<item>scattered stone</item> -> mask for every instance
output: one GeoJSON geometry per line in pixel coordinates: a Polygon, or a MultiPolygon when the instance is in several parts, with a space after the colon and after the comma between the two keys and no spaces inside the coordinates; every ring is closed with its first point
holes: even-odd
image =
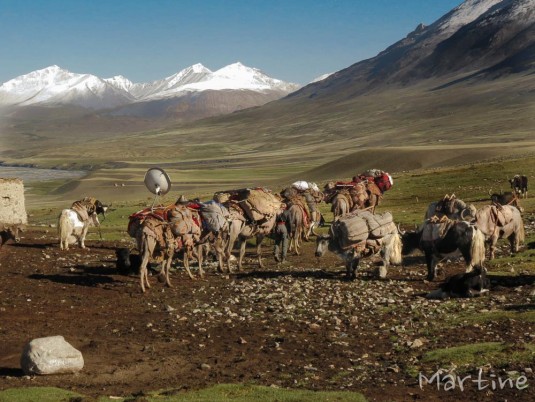
{"type": "Polygon", "coordinates": [[[22,354],[20,364],[25,374],[30,375],[45,375],[65,373],[75,373],[83,369],[84,361],[82,354],[65,340],[63,336],[50,336],[52,337],[38,338],[33,340],[25,346],[22,354]]]}
{"type": "Polygon", "coordinates": [[[395,365],[387,367],[387,371],[390,372],[399,373],[400,369],[398,365],[395,365]]]}
{"type": "Polygon", "coordinates": [[[211,370],[211,366],[205,363],[203,363],[200,365],[200,369],[206,371],[211,370]]]}

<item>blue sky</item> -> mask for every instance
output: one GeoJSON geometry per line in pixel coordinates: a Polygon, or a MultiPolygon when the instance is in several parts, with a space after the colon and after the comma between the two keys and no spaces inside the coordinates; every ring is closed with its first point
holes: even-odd
{"type": "Polygon", "coordinates": [[[460,0],[190,0],[0,0],[0,83],[20,75],[55,64],[76,73],[90,73],[105,79],[120,74],[135,82],[148,82],[166,77],[196,63],[201,63],[213,71],[232,63],[239,61],[248,66],[258,68],[272,77],[303,84],[323,74],[340,70],[358,61],[372,57],[385,48],[405,36],[421,22],[428,25],[461,3],[460,0]]]}

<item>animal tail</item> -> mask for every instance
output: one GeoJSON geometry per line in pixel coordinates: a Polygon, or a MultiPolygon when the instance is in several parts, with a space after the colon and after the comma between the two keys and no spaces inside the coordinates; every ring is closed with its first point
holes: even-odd
{"type": "Polygon", "coordinates": [[[525,232],[524,225],[522,220],[521,218],[517,238],[517,244],[523,244],[525,240],[525,232]]]}
{"type": "Polygon", "coordinates": [[[478,266],[482,267],[485,259],[485,237],[482,231],[478,229],[474,226],[473,229],[474,231],[471,243],[471,248],[472,266],[478,266]]]}
{"type": "Polygon", "coordinates": [[[71,227],[69,217],[67,211],[68,210],[63,210],[58,218],[58,235],[60,239],[60,241],[65,240],[67,240],[70,234],[72,228],[71,227]]]}
{"type": "Polygon", "coordinates": [[[390,257],[390,261],[389,262],[393,265],[400,265],[402,262],[402,250],[403,246],[402,242],[401,237],[399,233],[395,233],[392,238],[389,244],[389,247],[391,247],[390,257]]]}
{"type": "Polygon", "coordinates": [[[402,241],[401,236],[399,233],[395,233],[393,240],[393,246],[392,244],[393,250],[390,262],[394,265],[400,265],[402,262],[402,253],[403,245],[402,241]]]}

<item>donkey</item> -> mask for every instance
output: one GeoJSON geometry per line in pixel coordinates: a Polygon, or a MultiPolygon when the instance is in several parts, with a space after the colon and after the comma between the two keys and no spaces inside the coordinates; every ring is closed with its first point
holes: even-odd
{"type": "Polygon", "coordinates": [[[333,221],[339,217],[350,212],[351,204],[346,195],[339,193],[333,197],[331,202],[332,206],[331,207],[331,211],[333,214],[333,221]]]}
{"type": "Polygon", "coordinates": [[[303,207],[297,204],[292,204],[288,209],[290,229],[289,235],[290,239],[289,250],[294,249],[297,255],[300,255],[299,250],[302,241],[305,234],[308,229],[306,223],[307,217],[303,207]]]}
{"type": "MultiPolygon", "coordinates": [[[[143,294],[145,292],[145,286],[150,289],[150,284],[148,280],[148,271],[147,267],[151,258],[162,257],[162,265],[161,274],[164,279],[167,286],[172,287],[169,277],[169,271],[176,248],[175,238],[168,223],[152,216],[147,216],[140,224],[136,231],[136,239],[137,245],[141,258],[141,263],[139,268],[140,276],[140,283],[143,294]]],[[[188,274],[192,277],[188,267],[188,274]]]]}
{"type": "Polygon", "coordinates": [[[276,218],[276,214],[257,222],[252,222],[248,221],[243,210],[238,206],[230,203],[229,207],[230,215],[230,219],[228,239],[226,246],[225,258],[227,262],[228,272],[232,272],[231,267],[231,253],[237,240],[238,242],[239,253],[238,264],[238,271],[242,270],[243,257],[245,256],[246,241],[251,238],[256,237],[258,263],[260,268],[264,268],[261,256],[261,245],[263,240],[272,230],[275,224],[276,218]]]}

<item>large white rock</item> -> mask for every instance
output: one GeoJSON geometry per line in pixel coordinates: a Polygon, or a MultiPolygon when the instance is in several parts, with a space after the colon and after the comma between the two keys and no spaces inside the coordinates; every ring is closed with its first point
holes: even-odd
{"type": "Polygon", "coordinates": [[[34,339],[25,346],[21,358],[21,367],[27,376],[35,374],[42,375],[69,373],[74,373],[79,371],[84,367],[84,362],[82,354],[65,340],[63,336],[52,336],[42,338],[34,339]]]}

